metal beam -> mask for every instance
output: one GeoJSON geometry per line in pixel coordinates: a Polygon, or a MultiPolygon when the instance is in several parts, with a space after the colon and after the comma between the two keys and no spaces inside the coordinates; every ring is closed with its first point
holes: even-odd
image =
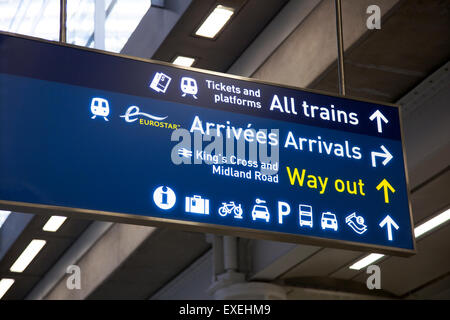
{"type": "Polygon", "coordinates": [[[66,38],[67,32],[67,26],[66,28],[67,20],[67,0],[60,0],[60,24],[59,37],[59,41],[64,43],[68,40],[66,38]]]}
{"type": "Polygon", "coordinates": [[[338,85],[340,95],[345,95],[345,83],[344,60],[344,50],[343,37],[342,14],[342,9],[341,0],[335,0],[336,20],[337,45],[338,51],[338,58],[337,62],[338,68],[338,85]]]}

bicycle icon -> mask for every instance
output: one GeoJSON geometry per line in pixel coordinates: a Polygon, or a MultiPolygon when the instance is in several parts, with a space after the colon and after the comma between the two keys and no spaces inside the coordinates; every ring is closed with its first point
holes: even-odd
{"type": "Polygon", "coordinates": [[[224,217],[228,215],[233,213],[235,219],[240,219],[244,218],[242,216],[243,212],[241,204],[237,205],[236,205],[234,201],[230,201],[229,203],[225,202],[223,202],[221,207],[219,208],[218,212],[220,216],[224,217]]]}

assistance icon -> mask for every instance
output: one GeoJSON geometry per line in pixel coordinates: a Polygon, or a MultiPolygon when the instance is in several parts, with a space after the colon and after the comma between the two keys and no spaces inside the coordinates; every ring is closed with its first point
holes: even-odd
{"type": "Polygon", "coordinates": [[[355,212],[345,218],[345,220],[346,224],[352,228],[352,230],[359,234],[362,234],[366,232],[367,230],[367,226],[363,223],[365,222],[363,217],[361,216],[357,216],[355,212]]]}
{"type": "Polygon", "coordinates": [[[167,210],[171,209],[175,204],[176,202],[176,196],[173,190],[170,188],[166,186],[159,186],[153,193],[153,200],[154,202],[160,209],[167,210]]]}

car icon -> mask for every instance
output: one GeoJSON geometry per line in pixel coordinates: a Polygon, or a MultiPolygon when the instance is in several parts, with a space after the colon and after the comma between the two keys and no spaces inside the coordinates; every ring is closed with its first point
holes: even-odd
{"type": "Polygon", "coordinates": [[[338,229],[338,225],[336,217],[336,215],[330,212],[324,212],[323,214],[322,212],[321,225],[321,226],[323,230],[328,229],[332,229],[335,231],[339,230],[338,229]]]}
{"type": "Polygon", "coordinates": [[[270,219],[270,214],[268,208],[266,207],[268,206],[262,205],[266,203],[266,200],[256,199],[256,203],[253,207],[252,212],[252,218],[254,222],[257,219],[262,219],[266,221],[268,223],[270,219]]]}

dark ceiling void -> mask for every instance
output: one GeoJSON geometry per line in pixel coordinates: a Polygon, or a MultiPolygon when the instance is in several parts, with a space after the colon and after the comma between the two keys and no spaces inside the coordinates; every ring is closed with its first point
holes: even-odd
{"type": "Polygon", "coordinates": [[[285,0],[271,0],[262,2],[257,0],[224,0],[219,2],[214,0],[194,0],[164,41],[152,58],[160,61],[172,62],[176,56],[180,55],[192,57],[196,59],[193,67],[222,72],[226,72],[234,62],[284,6],[289,1],[285,0]],[[203,38],[195,35],[196,31],[209,14],[218,4],[236,9],[230,20],[214,39],[203,38]]]}
{"type": "MultiPolygon", "coordinates": [[[[345,53],[344,62],[346,81],[347,95],[357,97],[389,102],[395,102],[415,87],[429,75],[438,69],[450,59],[450,43],[449,39],[450,22],[448,14],[450,7],[450,1],[431,0],[427,1],[417,0],[406,0],[399,3],[382,23],[381,30],[370,30],[345,53]]],[[[309,88],[338,93],[337,64],[333,63],[309,88]]]]}

